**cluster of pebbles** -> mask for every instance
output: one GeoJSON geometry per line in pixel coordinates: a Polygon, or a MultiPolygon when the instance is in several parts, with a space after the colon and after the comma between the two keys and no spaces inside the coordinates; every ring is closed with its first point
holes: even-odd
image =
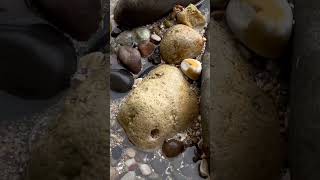
{"type": "Polygon", "coordinates": [[[201,149],[201,115],[194,119],[191,127],[169,139],[164,142],[160,149],[155,150],[151,152],[139,150],[130,140],[125,132],[117,120],[117,116],[123,104],[126,103],[128,93],[138,87],[149,72],[162,64],[171,64],[180,69],[185,76],[185,79],[190,83],[191,89],[199,94],[199,88],[200,84],[199,80],[201,73],[201,59],[204,51],[206,39],[204,36],[207,20],[203,14],[208,15],[209,11],[200,12],[195,5],[191,5],[184,7],[178,5],[173,8],[172,14],[152,24],[132,29],[127,29],[113,25],[111,36],[111,54],[110,58],[111,68],[111,73],[110,77],[112,94],[118,94],[112,97],[110,113],[111,137],[110,145],[111,159],[110,175],[112,179],[199,179],[208,178],[208,163],[201,149]],[[175,48],[179,49],[179,43],[173,45],[171,39],[178,41],[183,41],[181,47],[181,53],[174,57],[177,53],[172,52],[175,48]],[[191,12],[196,12],[194,17],[189,17],[191,12]],[[185,44],[192,45],[183,50],[185,44]],[[189,39],[191,43],[187,42],[189,39]]]}

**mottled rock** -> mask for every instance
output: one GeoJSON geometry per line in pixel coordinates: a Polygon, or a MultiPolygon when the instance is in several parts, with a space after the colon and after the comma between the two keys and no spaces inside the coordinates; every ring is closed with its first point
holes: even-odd
{"type": "Polygon", "coordinates": [[[183,9],[183,11],[179,12],[177,15],[177,22],[181,24],[184,24],[188,26],[193,28],[197,27],[201,27],[205,26],[206,22],[206,18],[205,17],[197,8],[197,7],[192,4],[190,4],[190,5],[183,9]]]}
{"type": "Polygon", "coordinates": [[[170,64],[179,64],[185,59],[190,58],[194,58],[201,54],[204,45],[204,41],[202,37],[198,32],[191,28],[185,25],[180,24],[172,27],[165,35],[163,39],[160,44],[160,50],[163,60],[170,64]]]}
{"type": "Polygon", "coordinates": [[[150,56],[153,52],[156,46],[152,43],[149,41],[144,41],[140,43],[138,47],[139,50],[142,56],[142,57],[146,57],[150,56]]]}
{"type": "Polygon", "coordinates": [[[114,91],[122,93],[127,92],[132,89],[132,87],[134,83],[134,79],[132,74],[126,70],[124,69],[114,69],[116,70],[111,70],[110,75],[110,88],[114,91]]]}
{"type": "Polygon", "coordinates": [[[152,150],[160,147],[165,140],[178,132],[186,129],[198,115],[199,110],[197,94],[192,90],[189,83],[185,79],[181,71],[176,67],[168,65],[161,65],[150,72],[148,76],[141,82],[139,86],[132,91],[128,96],[127,100],[123,104],[120,109],[117,119],[125,131],[132,143],[142,150],[152,150]]]}
{"type": "Polygon", "coordinates": [[[169,28],[173,26],[174,25],[174,21],[166,19],[167,20],[164,20],[163,24],[165,28],[169,28]]]}
{"type": "Polygon", "coordinates": [[[186,59],[184,60],[183,60],[180,66],[181,69],[184,74],[188,77],[193,80],[198,80],[200,77],[202,69],[202,66],[200,61],[193,59],[186,59]]]}
{"type": "Polygon", "coordinates": [[[184,6],[186,6],[191,3],[195,3],[200,0],[163,0],[159,1],[155,0],[151,0],[147,1],[143,0],[119,0],[119,1],[115,8],[114,13],[114,18],[116,22],[120,25],[130,27],[135,27],[143,25],[149,24],[161,18],[170,13],[173,7],[177,4],[184,6]]]}
{"type": "Polygon", "coordinates": [[[169,140],[164,142],[162,148],[162,152],[163,152],[165,156],[170,158],[175,157],[182,153],[184,150],[184,146],[183,142],[175,140],[176,139],[171,139],[169,140]]]}
{"type": "Polygon", "coordinates": [[[141,71],[142,65],[141,61],[141,57],[140,53],[137,49],[129,47],[130,46],[121,46],[118,50],[118,60],[130,71],[135,74],[137,74],[141,71]]]}
{"type": "Polygon", "coordinates": [[[246,0],[231,0],[228,4],[226,12],[226,16],[227,22],[230,28],[237,38],[250,49],[259,55],[268,58],[277,58],[281,56],[286,50],[291,36],[293,23],[293,14],[290,6],[287,0],[254,1],[246,0]]]}

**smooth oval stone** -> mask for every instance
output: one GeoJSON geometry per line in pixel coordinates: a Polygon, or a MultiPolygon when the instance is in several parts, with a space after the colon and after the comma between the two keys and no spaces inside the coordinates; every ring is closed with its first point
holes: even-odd
{"type": "Polygon", "coordinates": [[[126,46],[121,46],[118,51],[118,58],[121,63],[130,71],[135,74],[137,74],[141,71],[142,65],[141,61],[141,57],[140,53],[137,49],[126,46]]]}
{"type": "Polygon", "coordinates": [[[202,36],[196,31],[188,26],[180,24],[173,26],[165,35],[160,45],[160,50],[163,60],[170,64],[179,64],[185,59],[190,58],[194,58],[200,55],[202,51],[204,45],[204,41],[202,36]]]}
{"type": "Polygon", "coordinates": [[[149,29],[145,28],[138,28],[134,30],[136,42],[139,43],[143,41],[146,41],[150,39],[151,33],[149,29]]]}
{"type": "Polygon", "coordinates": [[[182,153],[184,150],[184,144],[180,141],[178,141],[174,139],[170,139],[170,140],[164,142],[163,146],[162,147],[162,151],[166,157],[171,158],[171,157],[175,157],[182,153]]]}
{"type": "Polygon", "coordinates": [[[117,39],[116,37],[116,42],[121,45],[126,46],[132,46],[134,44],[135,40],[134,34],[130,31],[125,31],[118,35],[117,39]]]}
{"type": "Polygon", "coordinates": [[[139,49],[142,56],[143,57],[147,57],[151,55],[155,49],[156,46],[152,43],[149,41],[143,41],[143,42],[139,44],[138,49],[139,49]]]}
{"type": "Polygon", "coordinates": [[[101,19],[101,0],[67,0],[69,1],[61,0],[33,0],[32,3],[34,3],[45,16],[48,20],[62,30],[66,32],[74,38],[83,41],[88,40],[91,35],[96,32],[99,26],[101,19]]]}
{"type": "Polygon", "coordinates": [[[132,89],[132,87],[134,83],[134,79],[131,73],[123,69],[118,69],[116,70],[111,70],[110,77],[110,85],[111,89],[117,92],[118,92],[122,93],[127,92],[132,89]]]}
{"type": "Polygon", "coordinates": [[[191,3],[195,3],[200,0],[160,0],[162,1],[154,0],[147,0],[149,1],[141,0],[119,0],[119,1],[115,8],[114,13],[114,18],[116,22],[120,25],[128,27],[135,27],[143,25],[149,24],[161,18],[169,13],[173,8],[177,4],[184,6],[186,6],[191,3]]]}

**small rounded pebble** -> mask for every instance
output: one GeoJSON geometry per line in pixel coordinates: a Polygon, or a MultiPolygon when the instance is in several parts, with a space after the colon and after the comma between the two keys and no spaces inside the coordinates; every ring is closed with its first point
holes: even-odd
{"type": "Polygon", "coordinates": [[[140,52],[136,49],[128,46],[121,46],[118,51],[118,58],[121,63],[130,71],[135,74],[138,74],[141,70],[142,67],[141,58],[140,52]]]}
{"type": "Polygon", "coordinates": [[[122,151],[121,147],[117,146],[113,148],[112,149],[112,158],[116,160],[120,159],[121,155],[122,155],[122,151]]]}
{"type": "Polygon", "coordinates": [[[136,35],[136,40],[138,43],[144,41],[149,40],[151,35],[151,33],[149,29],[145,28],[141,27],[143,28],[136,28],[134,31],[136,35]]]}
{"type": "Polygon", "coordinates": [[[161,37],[156,34],[152,34],[151,37],[151,42],[155,44],[159,44],[161,41],[162,40],[161,37]]]}
{"type": "Polygon", "coordinates": [[[116,27],[116,28],[113,29],[111,33],[111,36],[115,38],[116,37],[120,34],[121,34],[122,30],[121,32],[121,29],[120,29],[116,27]]]}
{"type": "Polygon", "coordinates": [[[162,147],[162,151],[166,157],[171,158],[171,157],[175,157],[182,153],[184,150],[184,144],[180,141],[174,139],[170,139],[170,140],[164,142],[162,147]]]}
{"type": "Polygon", "coordinates": [[[128,148],[126,151],[127,156],[131,158],[134,158],[136,154],[136,151],[132,148],[128,148]]]}
{"type": "Polygon", "coordinates": [[[145,176],[147,176],[151,174],[152,172],[151,168],[146,164],[142,164],[139,166],[141,173],[145,176]]]}
{"type": "Polygon", "coordinates": [[[155,49],[155,45],[152,43],[148,41],[144,41],[140,43],[138,47],[138,49],[139,49],[142,56],[143,57],[147,57],[151,55],[154,51],[155,49]]]}
{"type": "Polygon", "coordinates": [[[132,165],[128,167],[128,171],[134,171],[140,166],[137,164],[132,164],[132,165]]]}
{"type": "Polygon", "coordinates": [[[135,159],[129,159],[125,161],[125,165],[128,167],[132,166],[132,165],[136,164],[136,163],[135,159]]]}
{"type": "Polygon", "coordinates": [[[134,171],[130,171],[122,177],[121,180],[135,180],[136,174],[134,171]]]}
{"type": "Polygon", "coordinates": [[[163,23],[163,25],[167,28],[169,28],[173,26],[174,25],[172,21],[168,20],[165,20],[163,23]]]}
{"type": "Polygon", "coordinates": [[[132,89],[132,87],[134,83],[134,79],[131,73],[124,69],[113,69],[115,70],[111,70],[110,75],[110,88],[114,91],[122,93],[127,92],[132,89]]]}
{"type": "Polygon", "coordinates": [[[206,178],[209,177],[208,163],[206,159],[202,159],[199,166],[199,174],[202,178],[206,178]]]}
{"type": "Polygon", "coordinates": [[[186,59],[184,60],[183,60],[180,66],[183,73],[188,77],[193,80],[198,80],[201,74],[202,68],[201,62],[197,61],[199,60],[191,59],[186,59]]]}
{"type": "Polygon", "coordinates": [[[119,44],[123,46],[132,46],[132,45],[134,42],[134,36],[132,32],[130,31],[125,31],[123,32],[117,36],[116,41],[119,44]]]}

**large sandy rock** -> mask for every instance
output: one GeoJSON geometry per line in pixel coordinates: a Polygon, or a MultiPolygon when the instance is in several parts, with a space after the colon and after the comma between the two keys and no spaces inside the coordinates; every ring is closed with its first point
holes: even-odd
{"type": "Polygon", "coordinates": [[[210,135],[211,161],[211,171],[213,179],[224,180],[271,180],[280,178],[280,170],[282,163],[279,123],[274,103],[268,96],[259,89],[250,74],[252,66],[244,59],[243,59],[225,25],[219,24],[212,19],[210,23],[210,41],[211,57],[212,61],[211,66],[211,97],[212,107],[210,116],[213,117],[209,123],[210,135]]]}
{"type": "Polygon", "coordinates": [[[88,78],[74,89],[71,90],[70,95],[66,98],[64,110],[58,119],[53,123],[47,136],[44,137],[33,147],[31,160],[29,165],[26,179],[33,180],[65,180],[69,179],[80,180],[87,180],[108,179],[109,165],[109,127],[108,122],[109,112],[108,108],[109,96],[109,83],[106,78],[107,70],[106,60],[103,54],[99,53],[94,53],[82,58],[80,62],[81,69],[88,69],[88,78]]]}
{"type": "Polygon", "coordinates": [[[160,147],[166,138],[172,137],[174,135],[178,132],[182,131],[189,127],[195,118],[197,118],[199,111],[198,98],[195,92],[191,88],[189,83],[185,79],[181,71],[176,67],[169,65],[162,65],[151,71],[149,75],[141,82],[137,88],[133,90],[121,107],[117,119],[124,129],[131,141],[139,148],[143,150],[152,150],[160,147]]]}
{"type": "Polygon", "coordinates": [[[165,35],[160,45],[160,50],[163,60],[170,64],[179,64],[185,59],[190,58],[194,58],[200,55],[202,51],[204,45],[204,41],[202,36],[195,30],[185,25],[180,24],[173,26],[165,35]]]}

